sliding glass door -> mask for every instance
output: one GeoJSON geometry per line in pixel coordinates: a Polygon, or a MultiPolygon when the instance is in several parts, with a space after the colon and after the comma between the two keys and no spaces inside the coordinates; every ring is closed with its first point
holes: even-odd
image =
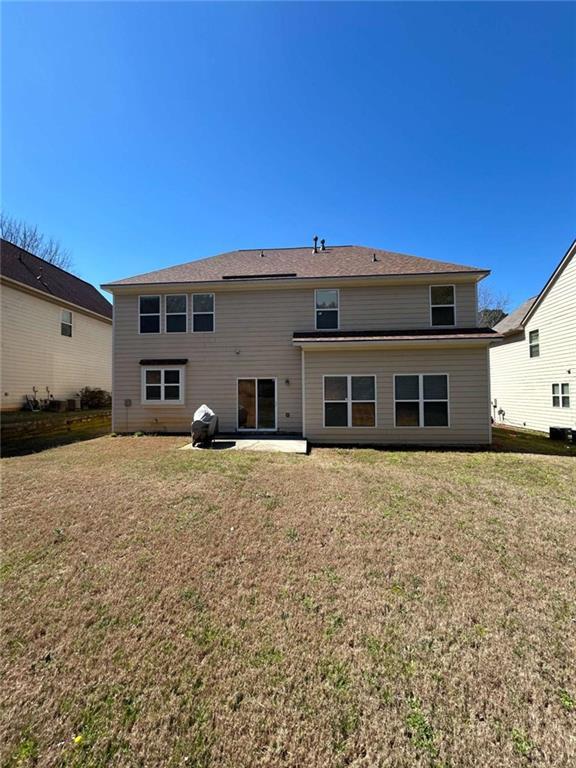
{"type": "Polygon", "coordinates": [[[238,429],[259,431],[266,430],[276,430],[276,379],[247,378],[238,380],[237,386],[238,408],[238,429]]]}

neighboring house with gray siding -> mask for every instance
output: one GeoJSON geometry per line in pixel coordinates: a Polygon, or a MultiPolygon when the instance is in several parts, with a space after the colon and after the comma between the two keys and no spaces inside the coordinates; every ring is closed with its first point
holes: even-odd
{"type": "Polygon", "coordinates": [[[576,428],[576,240],[571,246],[540,293],[525,302],[516,310],[495,326],[495,330],[503,337],[493,345],[490,353],[492,404],[495,421],[546,432],[552,426],[576,428]]]}
{"type": "Polygon", "coordinates": [[[487,444],[491,441],[488,348],[497,333],[477,327],[477,283],[488,274],[487,270],[357,246],[323,246],[236,251],[109,283],[102,287],[114,294],[113,428],[117,431],[188,432],[194,410],[204,402],[219,415],[220,431],[299,434],[316,443],[415,444],[487,444]]]}
{"type": "Polygon", "coordinates": [[[0,404],[1,410],[19,410],[36,388],[39,400],[51,394],[56,401],[73,398],[80,389],[87,386],[111,390],[112,346],[112,306],[94,286],[3,239],[0,245],[1,347],[0,404]]]}

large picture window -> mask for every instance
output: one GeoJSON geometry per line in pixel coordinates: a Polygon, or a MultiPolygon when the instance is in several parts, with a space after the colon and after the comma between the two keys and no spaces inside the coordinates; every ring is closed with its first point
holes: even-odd
{"type": "Polygon", "coordinates": [[[455,326],[455,285],[438,285],[430,287],[431,326],[455,326]]]}
{"type": "Polygon", "coordinates": [[[374,427],[376,423],[376,378],[372,375],[356,375],[333,376],[329,375],[324,377],[324,427],[374,427]]]}
{"type": "Polygon", "coordinates": [[[167,333],[185,333],[187,330],[187,295],[183,294],[177,295],[167,295],[165,298],[165,310],[166,324],[165,328],[167,333]]]}
{"type": "Polygon", "coordinates": [[[150,333],[160,333],[160,309],[161,301],[160,296],[139,296],[139,331],[141,334],[150,333]]]}
{"type": "Polygon", "coordinates": [[[154,367],[146,367],[142,369],[142,402],[149,404],[157,404],[164,403],[176,405],[184,403],[184,369],[173,367],[168,368],[154,367]]]}
{"type": "Polygon", "coordinates": [[[192,328],[193,332],[214,332],[214,293],[206,293],[204,294],[194,294],[192,297],[192,328]]]}
{"type": "Polygon", "coordinates": [[[316,330],[337,330],[339,327],[339,289],[319,289],[315,291],[315,304],[316,330]]]}
{"type": "Polygon", "coordinates": [[[447,374],[398,374],[394,376],[395,422],[395,427],[449,427],[449,412],[448,379],[447,374]]]}

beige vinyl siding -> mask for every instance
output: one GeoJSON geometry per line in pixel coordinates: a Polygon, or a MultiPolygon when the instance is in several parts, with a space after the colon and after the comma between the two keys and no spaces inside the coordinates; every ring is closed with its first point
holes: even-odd
{"type": "MultiPolygon", "coordinates": [[[[232,286],[215,291],[215,332],[208,333],[165,334],[165,317],[161,312],[161,334],[139,334],[138,293],[132,288],[128,293],[116,288],[115,303],[114,403],[114,429],[121,432],[146,431],[187,432],[195,409],[204,403],[217,412],[221,431],[234,431],[237,426],[237,377],[277,378],[277,411],[279,432],[298,433],[302,432],[301,393],[301,352],[291,344],[294,331],[315,331],[315,288],[291,287],[270,289],[242,289],[232,286]],[[184,405],[154,405],[141,403],[141,359],[187,359],[184,405]]],[[[429,284],[340,287],[340,329],[358,330],[430,327],[429,284]]],[[[457,324],[476,325],[476,282],[457,284],[457,324]]],[[[161,295],[163,307],[165,295],[171,293],[202,293],[201,289],[177,290],[163,286],[147,286],[139,291],[140,295],[161,295]]],[[[321,282],[317,287],[333,287],[321,282]]],[[[191,300],[188,309],[190,329],[191,300]]]]}
{"type": "Polygon", "coordinates": [[[516,426],[525,426],[536,430],[547,431],[550,426],[576,427],[576,260],[572,257],[551,287],[526,325],[525,333],[516,334],[491,348],[491,383],[493,403],[497,402],[495,420],[500,421],[497,410],[501,408],[505,410],[504,423],[516,426]],[[552,383],[570,383],[570,408],[553,408],[552,403],[552,383]],[[539,330],[540,357],[529,358],[529,332],[539,330]]]}
{"type": "Polygon", "coordinates": [[[486,444],[490,442],[489,385],[488,357],[486,348],[465,348],[455,349],[438,348],[429,349],[305,351],[304,356],[304,370],[306,414],[306,436],[310,441],[320,443],[336,442],[341,443],[424,444],[446,445],[451,444],[486,444]],[[407,374],[448,373],[450,426],[440,428],[394,427],[394,374],[407,374]],[[323,428],[323,375],[376,375],[376,428],[323,428]]]}
{"type": "Polygon", "coordinates": [[[72,309],[73,319],[73,337],[61,336],[61,311],[71,307],[48,300],[2,283],[0,288],[2,312],[1,349],[1,408],[7,410],[20,408],[25,400],[25,394],[32,395],[33,387],[38,388],[38,398],[47,397],[46,386],[55,399],[64,399],[72,397],[84,386],[99,387],[111,391],[112,341],[112,324],[72,309]]]}

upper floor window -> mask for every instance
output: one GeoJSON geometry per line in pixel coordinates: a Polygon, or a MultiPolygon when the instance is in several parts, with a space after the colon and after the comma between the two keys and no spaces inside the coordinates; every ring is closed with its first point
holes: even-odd
{"type": "Polygon", "coordinates": [[[187,295],[183,294],[179,295],[167,295],[165,299],[166,333],[181,333],[187,331],[187,295]]]}
{"type": "Polygon", "coordinates": [[[72,312],[68,310],[63,309],[61,312],[61,335],[69,337],[72,337],[72,312]]]}
{"type": "Polygon", "coordinates": [[[160,333],[160,296],[139,296],[139,331],[141,334],[148,333],[160,333]]]}
{"type": "Polygon", "coordinates": [[[553,407],[557,407],[570,408],[570,387],[569,383],[562,383],[560,384],[556,383],[552,385],[552,403],[553,407]]]}
{"type": "Polygon", "coordinates": [[[448,374],[414,374],[412,375],[395,375],[394,380],[395,415],[395,427],[448,427],[449,425],[448,382],[448,374]]]}
{"type": "Polygon", "coordinates": [[[192,328],[193,332],[214,332],[214,293],[206,293],[204,294],[194,294],[192,297],[192,328]]]}
{"type": "Polygon", "coordinates": [[[315,302],[316,330],[334,330],[339,328],[339,289],[317,289],[315,292],[315,302]]]}
{"type": "Polygon", "coordinates": [[[455,285],[437,285],[430,288],[431,326],[455,326],[455,285]]]}
{"type": "Polygon", "coordinates": [[[324,427],[374,427],[376,419],[376,398],[375,375],[361,375],[355,376],[346,375],[342,376],[324,376],[324,427]]]}
{"type": "Polygon", "coordinates": [[[153,367],[144,367],[142,370],[142,403],[166,403],[176,405],[184,403],[184,369],[173,367],[169,368],[153,367]]]}
{"type": "Polygon", "coordinates": [[[531,358],[540,356],[539,339],[539,330],[529,331],[529,353],[531,358]]]}

